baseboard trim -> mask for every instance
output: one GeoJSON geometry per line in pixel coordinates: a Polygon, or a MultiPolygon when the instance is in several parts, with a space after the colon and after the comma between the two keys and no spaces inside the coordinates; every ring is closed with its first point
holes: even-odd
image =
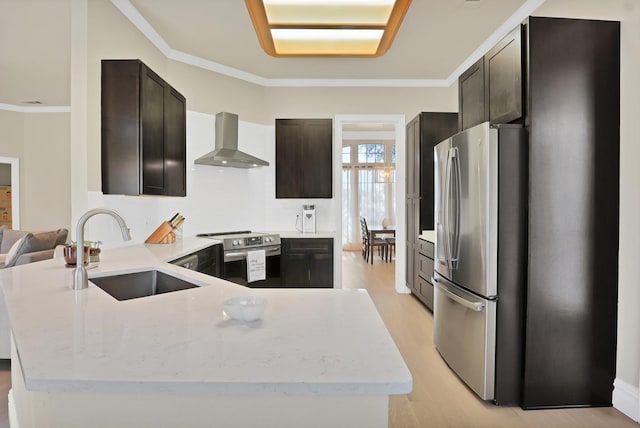
{"type": "Polygon", "coordinates": [[[8,395],[8,409],[9,423],[11,428],[19,428],[19,424],[18,422],[14,399],[13,394],[13,392],[10,388],[8,395]]]}
{"type": "Polygon", "coordinates": [[[635,421],[635,422],[639,422],[639,398],[640,396],[638,387],[629,384],[617,378],[614,382],[613,401],[613,406],[618,410],[635,421]]]}

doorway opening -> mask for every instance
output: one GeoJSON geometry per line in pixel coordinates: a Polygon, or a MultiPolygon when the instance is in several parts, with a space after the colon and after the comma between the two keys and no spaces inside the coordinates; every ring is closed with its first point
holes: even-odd
{"type": "Polygon", "coordinates": [[[404,284],[405,268],[405,209],[404,205],[405,191],[405,115],[341,115],[335,117],[334,153],[342,153],[334,158],[335,205],[334,214],[336,229],[336,239],[334,264],[337,268],[336,277],[342,282],[341,258],[343,247],[346,249],[361,248],[362,243],[361,239],[359,217],[365,215],[369,225],[381,228],[384,223],[395,228],[395,290],[404,294],[410,292],[404,284]]]}

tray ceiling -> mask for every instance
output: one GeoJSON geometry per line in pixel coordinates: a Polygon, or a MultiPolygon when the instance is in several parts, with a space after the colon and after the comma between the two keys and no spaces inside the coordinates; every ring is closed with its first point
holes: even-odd
{"type": "MultiPolygon", "coordinates": [[[[273,58],[261,49],[244,2],[237,0],[112,0],[114,7],[134,7],[174,52],[188,54],[209,62],[238,71],[238,75],[249,73],[269,85],[278,80],[289,82],[299,80],[298,86],[305,86],[312,79],[343,79],[343,86],[358,86],[358,82],[368,81],[367,85],[376,86],[381,79],[394,82],[388,86],[445,86],[452,82],[461,66],[482,48],[483,43],[497,33],[516,12],[532,5],[538,5],[545,0],[413,0],[391,47],[384,56],[376,58],[273,58]]],[[[24,101],[39,100],[46,106],[69,106],[71,0],[0,0],[0,105],[29,106],[24,101]]]]}

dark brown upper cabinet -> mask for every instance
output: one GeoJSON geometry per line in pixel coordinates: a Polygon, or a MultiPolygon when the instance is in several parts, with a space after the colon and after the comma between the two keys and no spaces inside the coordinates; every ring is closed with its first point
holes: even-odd
{"type": "Polygon", "coordinates": [[[522,26],[518,26],[499,43],[485,55],[485,92],[488,102],[484,109],[488,116],[488,120],[493,123],[508,123],[523,117],[523,83],[522,52],[522,26]]]}
{"type": "Polygon", "coordinates": [[[332,119],[276,119],[275,133],[276,137],[276,198],[332,198],[333,155],[333,145],[332,136],[333,132],[332,119]]]}
{"type": "Polygon", "coordinates": [[[522,26],[518,26],[459,77],[459,129],[463,130],[487,121],[498,124],[513,122],[523,117],[523,73],[522,26]]]}
{"type": "Polygon", "coordinates": [[[459,90],[458,94],[459,100],[459,112],[458,121],[460,131],[469,128],[485,121],[487,116],[485,110],[485,86],[484,81],[485,77],[485,58],[481,58],[459,77],[459,90]]]}
{"type": "Polygon", "coordinates": [[[101,80],[101,138],[102,192],[107,194],[186,196],[186,98],[139,60],[103,60],[101,80]]]}

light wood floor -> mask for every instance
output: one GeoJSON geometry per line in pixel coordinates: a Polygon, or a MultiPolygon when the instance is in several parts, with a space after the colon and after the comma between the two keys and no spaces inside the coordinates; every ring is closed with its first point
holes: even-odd
{"type": "MultiPolygon", "coordinates": [[[[365,263],[358,252],[344,252],[343,257],[343,285],[350,288],[367,288],[379,312],[402,354],[413,376],[413,390],[409,395],[393,396],[390,401],[389,428],[438,428],[442,427],[465,428],[515,428],[519,427],[538,428],[616,428],[620,427],[639,428],[637,424],[613,408],[595,408],[524,411],[517,407],[498,407],[479,400],[451,371],[438,354],[432,342],[433,317],[431,313],[415,297],[396,293],[394,287],[394,263],[385,263],[376,258],[373,265],[365,263]]],[[[6,397],[0,401],[0,428],[9,428],[6,398],[11,385],[9,361],[0,359],[0,397],[6,397]]]]}
{"type": "Polygon", "coordinates": [[[525,411],[518,407],[499,407],[478,399],[456,376],[444,362],[436,350],[432,340],[433,320],[432,313],[413,296],[395,293],[394,284],[394,263],[381,262],[377,256],[373,265],[364,262],[359,252],[343,252],[343,283],[345,287],[367,289],[413,376],[413,390],[409,395],[392,396],[390,403],[390,428],[458,427],[514,428],[518,427],[545,428],[587,428],[622,427],[639,428],[637,424],[612,407],[598,408],[540,410],[525,411]]]}

